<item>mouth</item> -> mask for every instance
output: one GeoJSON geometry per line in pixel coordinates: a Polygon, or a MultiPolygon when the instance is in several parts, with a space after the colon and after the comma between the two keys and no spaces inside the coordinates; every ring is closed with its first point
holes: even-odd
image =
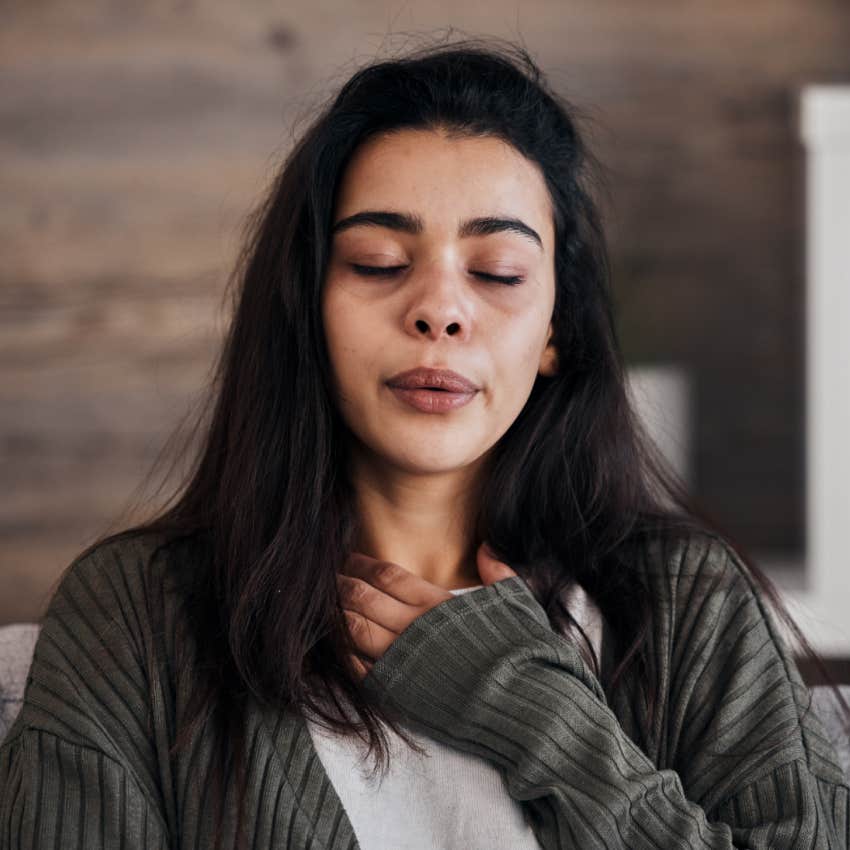
{"type": "Polygon", "coordinates": [[[447,413],[469,404],[478,394],[480,387],[466,376],[452,370],[421,366],[395,375],[385,382],[395,396],[406,405],[420,412],[429,413],[447,413]]]}
{"type": "Polygon", "coordinates": [[[475,393],[479,388],[474,382],[465,376],[452,370],[427,367],[419,367],[396,374],[386,381],[391,388],[397,388],[438,392],[466,394],[475,393]]]}
{"type": "Polygon", "coordinates": [[[478,390],[455,392],[447,389],[421,386],[415,387],[403,387],[387,385],[395,397],[407,406],[420,412],[434,414],[439,413],[444,414],[469,404],[478,394],[478,390]]]}

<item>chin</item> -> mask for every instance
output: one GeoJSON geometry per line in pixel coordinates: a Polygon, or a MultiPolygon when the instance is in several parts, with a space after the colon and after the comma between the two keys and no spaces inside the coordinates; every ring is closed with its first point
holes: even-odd
{"type": "Polygon", "coordinates": [[[427,446],[414,447],[412,438],[408,438],[400,445],[394,446],[385,445],[377,450],[377,454],[385,458],[387,462],[408,473],[421,475],[450,473],[470,466],[480,458],[481,453],[476,451],[464,451],[455,438],[443,441],[430,439],[427,446]]]}

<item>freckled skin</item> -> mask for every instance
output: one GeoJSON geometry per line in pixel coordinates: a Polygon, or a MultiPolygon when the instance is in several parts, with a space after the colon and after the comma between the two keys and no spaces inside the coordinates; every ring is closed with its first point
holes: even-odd
{"type": "Polygon", "coordinates": [[[441,131],[405,130],[367,140],[354,154],[340,182],[333,223],[364,210],[413,213],[423,219],[423,232],[414,234],[377,226],[357,226],[335,233],[322,294],[322,315],[340,413],[351,432],[351,471],[364,519],[363,549],[376,557],[405,556],[407,569],[445,581],[474,580],[474,566],[469,563],[466,518],[473,505],[476,475],[488,453],[515,420],[527,400],[538,373],[553,374],[556,368],[551,321],[555,293],[552,203],[540,169],[505,142],[490,137],[450,138],[441,131]],[[402,403],[384,382],[395,373],[422,365],[451,369],[464,375],[481,388],[470,404],[447,413],[425,414],[402,403]],[[460,221],[481,216],[519,218],[541,235],[542,249],[528,238],[512,231],[461,237],[457,233],[460,221]],[[405,268],[389,277],[360,275],[351,265],[405,268]],[[515,286],[483,278],[480,273],[525,278],[515,286]]]}

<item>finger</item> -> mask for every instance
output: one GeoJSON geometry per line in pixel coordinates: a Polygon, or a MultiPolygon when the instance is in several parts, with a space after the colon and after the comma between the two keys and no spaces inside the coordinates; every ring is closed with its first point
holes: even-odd
{"type": "Polygon", "coordinates": [[[379,560],[360,552],[351,552],[340,572],[346,575],[366,581],[390,596],[407,604],[426,609],[431,607],[451,596],[445,589],[425,580],[394,562],[379,560]]]}
{"type": "Polygon", "coordinates": [[[371,670],[374,662],[363,660],[357,656],[352,656],[352,661],[359,679],[365,678],[371,670]]]}
{"type": "Polygon", "coordinates": [[[366,655],[370,659],[380,658],[387,650],[398,635],[394,632],[369,619],[358,612],[344,609],[344,612],[354,644],[360,653],[366,655]]]}
{"type": "Polygon", "coordinates": [[[382,627],[398,635],[417,617],[426,610],[425,606],[409,604],[400,600],[371,584],[367,580],[339,574],[337,579],[342,607],[358,613],[382,627]]]}

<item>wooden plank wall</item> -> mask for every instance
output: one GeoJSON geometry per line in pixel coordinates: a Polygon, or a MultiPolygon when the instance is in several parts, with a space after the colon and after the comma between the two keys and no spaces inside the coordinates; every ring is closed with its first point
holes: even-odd
{"type": "Polygon", "coordinates": [[[633,362],[673,361],[692,367],[697,391],[696,481],[699,493],[749,546],[788,552],[803,546],[802,164],[793,108],[800,83],[850,80],[850,6],[838,0],[681,3],[600,0],[421,4],[313,2],[70,2],[7,5],[0,37],[0,249],[0,466],[0,623],[33,619],[43,610],[52,582],[80,548],[117,518],[166,438],[203,386],[227,317],[221,299],[246,214],[259,198],[299,124],[355,67],[377,53],[405,48],[405,35],[445,29],[523,39],[558,89],[594,116],[592,142],[608,169],[612,197],[606,204],[624,346],[633,362]]]}

